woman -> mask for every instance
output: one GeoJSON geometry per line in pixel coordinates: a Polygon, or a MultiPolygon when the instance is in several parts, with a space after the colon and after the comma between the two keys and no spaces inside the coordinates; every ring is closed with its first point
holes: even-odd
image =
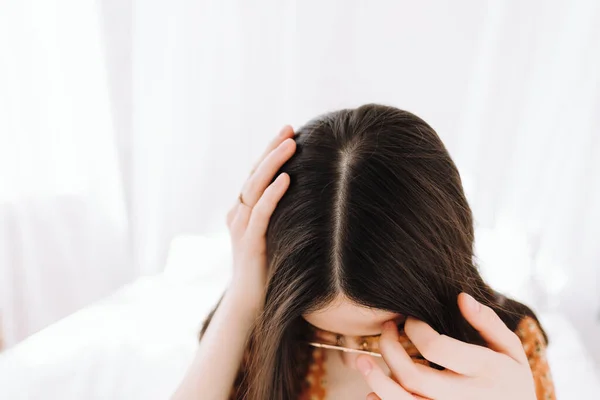
{"type": "Polygon", "coordinates": [[[392,107],[369,105],[322,115],[295,132],[286,126],[260,159],[227,217],[234,254],[234,272],[231,284],[204,325],[198,352],[174,399],[386,399],[493,399],[530,400],[555,398],[545,356],[546,337],[532,310],[493,291],[482,279],[473,260],[473,220],[456,167],[434,129],[415,115],[392,107]]]}

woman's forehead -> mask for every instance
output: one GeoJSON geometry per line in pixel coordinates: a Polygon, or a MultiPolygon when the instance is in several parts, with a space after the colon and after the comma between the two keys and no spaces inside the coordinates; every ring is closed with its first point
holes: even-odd
{"type": "Polygon", "coordinates": [[[403,315],[387,311],[370,308],[359,305],[342,296],[339,296],[325,308],[309,313],[303,315],[304,319],[316,328],[346,336],[366,336],[377,335],[381,333],[381,327],[383,323],[389,320],[395,320],[399,323],[403,315]]]}

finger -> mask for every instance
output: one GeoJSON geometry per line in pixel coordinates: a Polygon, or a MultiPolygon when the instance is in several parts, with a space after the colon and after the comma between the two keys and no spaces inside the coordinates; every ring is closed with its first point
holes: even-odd
{"type": "Polygon", "coordinates": [[[236,213],[232,220],[230,228],[231,232],[235,234],[242,234],[246,231],[252,211],[252,209],[244,204],[239,203],[236,209],[236,213]]]}
{"type": "Polygon", "coordinates": [[[282,173],[277,178],[265,191],[252,210],[248,225],[247,232],[251,234],[255,237],[263,237],[266,233],[270,218],[278,203],[289,186],[290,180],[288,173],[282,173]]]}
{"type": "Polygon", "coordinates": [[[228,212],[226,216],[226,225],[230,228],[231,228],[232,222],[237,214],[238,208],[240,204],[239,200],[236,200],[235,204],[234,204],[228,212]]]}
{"type": "Polygon", "coordinates": [[[460,376],[450,371],[440,371],[425,365],[418,364],[414,362],[399,341],[398,327],[393,321],[389,321],[384,324],[379,342],[381,353],[386,363],[392,372],[395,379],[408,391],[414,395],[420,395],[424,398],[443,398],[445,394],[449,393],[459,382],[460,376]]]}
{"type": "Polygon", "coordinates": [[[357,359],[356,363],[357,367],[364,377],[368,385],[379,398],[384,399],[404,400],[413,399],[412,395],[404,389],[396,382],[384,373],[384,371],[375,363],[371,360],[370,356],[360,355],[357,359]]]}
{"type": "Polygon", "coordinates": [[[252,207],[256,204],[266,189],[272,182],[273,177],[281,167],[294,153],[297,145],[293,139],[289,138],[281,143],[276,149],[272,150],[260,164],[252,175],[246,182],[242,191],[244,200],[246,204],[252,207]]]}
{"type": "Polygon", "coordinates": [[[404,328],[407,335],[423,356],[429,361],[438,364],[459,374],[471,376],[477,376],[481,370],[494,361],[497,357],[497,353],[485,347],[467,343],[439,333],[426,323],[412,317],[408,317],[404,328]]]}
{"type": "Polygon", "coordinates": [[[510,357],[521,364],[528,364],[527,356],[524,351],[522,343],[517,335],[507,327],[505,323],[500,318],[491,308],[480,303],[467,293],[461,293],[458,297],[458,303],[462,313],[465,318],[481,335],[486,341],[491,349],[510,357]]]}
{"type": "Polygon", "coordinates": [[[381,355],[395,377],[401,385],[411,391],[416,391],[422,393],[419,389],[421,385],[422,375],[418,373],[416,365],[410,357],[403,346],[399,341],[398,326],[392,321],[388,321],[383,326],[382,333],[380,337],[379,343],[381,355]]]}
{"type": "Polygon", "coordinates": [[[268,155],[271,151],[275,149],[286,139],[294,136],[294,132],[292,127],[286,124],[280,131],[276,137],[272,139],[265,150],[253,166],[252,171],[255,171],[260,164],[268,155]]]}
{"type": "MultiPolygon", "coordinates": [[[[376,393],[372,392],[367,395],[367,400],[382,400],[376,393]]],[[[414,394],[412,396],[413,399],[419,399],[428,400],[427,398],[414,394]]]]}
{"type": "MultiPolygon", "coordinates": [[[[252,173],[256,168],[264,159],[269,153],[275,149],[286,139],[294,136],[294,132],[291,126],[285,125],[280,131],[277,136],[273,139],[271,141],[264,152],[252,168],[252,173]]],[[[227,214],[226,217],[226,223],[229,228],[234,218],[237,213],[237,205],[239,204],[239,200],[236,199],[235,203],[227,214]]]]}

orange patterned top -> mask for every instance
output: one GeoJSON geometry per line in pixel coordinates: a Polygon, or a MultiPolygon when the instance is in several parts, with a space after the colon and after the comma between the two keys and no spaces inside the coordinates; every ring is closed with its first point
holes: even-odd
{"type": "MultiPolygon", "coordinates": [[[[546,343],[542,332],[536,321],[530,317],[525,317],[520,322],[515,332],[521,340],[523,347],[528,358],[535,382],[536,392],[538,400],[556,400],[553,383],[548,363],[546,357],[546,343]]],[[[327,395],[327,386],[325,364],[325,352],[320,348],[313,349],[313,361],[309,368],[305,383],[306,388],[298,400],[325,400],[327,395]]],[[[400,341],[410,356],[419,355],[418,351],[405,334],[400,336],[400,341]]],[[[428,360],[414,360],[429,366],[428,360]]]]}

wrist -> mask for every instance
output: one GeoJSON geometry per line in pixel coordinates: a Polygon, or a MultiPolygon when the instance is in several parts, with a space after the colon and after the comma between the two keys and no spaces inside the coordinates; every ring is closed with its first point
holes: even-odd
{"type": "Polygon", "coordinates": [[[256,318],[262,310],[264,303],[264,294],[260,293],[256,293],[248,289],[247,285],[242,284],[244,283],[233,281],[226,290],[225,297],[228,303],[232,304],[233,307],[240,312],[253,318],[256,318]]]}

